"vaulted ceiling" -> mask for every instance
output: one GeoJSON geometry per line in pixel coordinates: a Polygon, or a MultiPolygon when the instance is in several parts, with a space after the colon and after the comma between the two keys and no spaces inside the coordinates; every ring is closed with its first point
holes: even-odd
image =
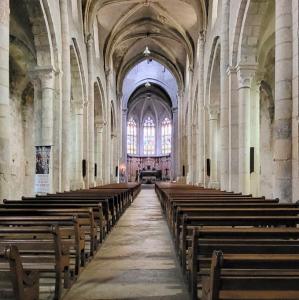
{"type": "Polygon", "coordinates": [[[87,8],[90,25],[96,17],[99,27],[100,47],[103,51],[106,69],[113,67],[119,77],[122,73],[126,73],[131,67],[143,58],[143,51],[147,45],[151,52],[151,56],[164,64],[180,73],[182,79],[186,65],[186,58],[188,57],[191,67],[193,66],[194,51],[198,34],[205,26],[205,4],[205,0],[88,0],[87,8]]]}

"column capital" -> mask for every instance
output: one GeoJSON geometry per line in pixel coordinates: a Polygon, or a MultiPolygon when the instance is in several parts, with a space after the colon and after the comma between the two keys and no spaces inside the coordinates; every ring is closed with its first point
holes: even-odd
{"type": "Polygon", "coordinates": [[[233,74],[237,73],[237,67],[235,66],[229,65],[226,71],[227,75],[230,76],[233,74]]]}
{"type": "Polygon", "coordinates": [[[78,114],[82,114],[83,112],[84,106],[84,102],[79,100],[74,100],[73,99],[72,104],[74,107],[76,113],[78,114]]]}
{"type": "Polygon", "coordinates": [[[110,68],[106,68],[105,70],[105,74],[106,78],[108,78],[111,72],[110,68]]]}
{"type": "Polygon", "coordinates": [[[85,40],[87,41],[85,41],[88,47],[89,47],[93,46],[94,42],[94,39],[93,34],[89,33],[88,35],[87,33],[85,40]]]}
{"type": "Polygon", "coordinates": [[[36,67],[30,70],[29,71],[29,76],[34,80],[38,79],[42,80],[44,78],[52,78],[62,72],[58,71],[60,70],[56,70],[53,66],[36,66],[36,67]]]}
{"type": "Polygon", "coordinates": [[[198,42],[201,43],[205,43],[206,41],[206,30],[201,30],[199,33],[198,42]]]}
{"type": "Polygon", "coordinates": [[[56,70],[55,70],[53,66],[38,66],[33,69],[29,71],[29,77],[34,81],[39,81],[41,82],[41,86],[42,88],[46,88],[53,89],[53,84],[55,76],[59,74],[60,72],[56,70]]]}
{"type": "Polygon", "coordinates": [[[121,100],[122,96],[123,98],[123,94],[124,93],[121,92],[117,93],[117,98],[121,100]]]}
{"type": "Polygon", "coordinates": [[[210,120],[214,120],[218,119],[218,116],[220,112],[220,106],[216,104],[211,104],[207,106],[210,118],[210,120]]]}
{"type": "Polygon", "coordinates": [[[96,122],[95,124],[96,130],[98,133],[102,133],[105,125],[105,122],[103,121],[99,122],[96,122]]]}
{"type": "Polygon", "coordinates": [[[88,107],[88,103],[89,103],[88,99],[84,99],[83,104],[83,105],[85,108],[88,107]]]}
{"type": "Polygon", "coordinates": [[[237,72],[239,81],[239,87],[242,88],[249,88],[251,87],[252,79],[255,77],[257,69],[257,64],[245,65],[238,64],[236,68],[237,68],[237,72]]]}

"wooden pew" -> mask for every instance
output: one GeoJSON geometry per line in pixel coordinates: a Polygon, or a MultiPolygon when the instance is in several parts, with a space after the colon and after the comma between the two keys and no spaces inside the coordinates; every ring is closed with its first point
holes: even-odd
{"type": "Polygon", "coordinates": [[[244,208],[248,209],[252,208],[267,209],[275,208],[279,209],[294,208],[298,208],[297,204],[286,203],[282,204],[272,203],[254,203],[256,202],[250,203],[251,202],[246,203],[234,202],[235,203],[227,202],[206,203],[196,202],[180,201],[172,202],[172,207],[168,217],[168,223],[170,227],[174,232],[176,221],[179,215],[186,214],[188,215],[188,212],[195,213],[197,209],[203,209],[201,208],[210,209],[223,209],[244,208]]]}
{"type": "Polygon", "coordinates": [[[214,250],[222,250],[229,254],[252,253],[259,253],[263,254],[268,253],[295,254],[299,254],[299,228],[227,228],[213,227],[211,228],[194,228],[193,231],[192,241],[188,239],[188,257],[186,266],[193,299],[197,299],[198,279],[207,276],[209,271],[211,257],[214,250]]]}
{"type": "MultiPolygon", "coordinates": [[[[28,204],[40,203],[44,203],[65,204],[69,203],[74,204],[85,204],[83,205],[90,204],[101,205],[102,207],[103,214],[107,224],[107,230],[110,231],[112,227],[117,221],[117,213],[115,207],[115,201],[111,198],[107,199],[106,197],[102,199],[98,197],[94,198],[95,197],[90,197],[78,195],[74,196],[75,195],[58,195],[56,196],[47,196],[35,198],[36,197],[27,197],[22,199],[22,202],[25,202],[28,204]]],[[[11,200],[4,200],[3,203],[7,203],[12,204],[11,200]]]]}
{"type": "Polygon", "coordinates": [[[299,222],[299,216],[274,216],[270,215],[264,216],[241,216],[243,215],[235,216],[228,215],[218,216],[203,216],[197,217],[193,216],[189,217],[184,215],[182,223],[182,234],[177,237],[176,243],[180,246],[180,236],[181,238],[181,247],[178,248],[181,249],[181,262],[184,267],[186,264],[187,242],[187,236],[191,236],[192,232],[195,227],[206,227],[204,226],[215,227],[225,226],[228,227],[260,227],[296,227],[299,222]]]}
{"type": "Polygon", "coordinates": [[[6,246],[15,245],[18,249],[22,260],[23,268],[26,269],[38,271],[40,275],[40,278],[45,278],[50,281],[53,275],[54,277],[54,284],[55,286],[54,299],[60,299],[63,291],[63,286],[66,288],[70,287],[72,280],[72,271],[70,267],[70,260],[69,249],[67,245],[63,243],[62,236],[66,236],[69,232],[64,232],[66,229],[61,229],[58,225],[50,226],[43,226],[32,224],[21,225],[13,227],[9,227],[3,228],[1,223],[0,228],[0,233],[1,247],[6,246]]]}
{"type": "MultiPolygon", "coordinates": [[[[23,217],[24,221],[37,217],[51,217],[55,216],[71,218],[69,224],[63,223],[64,228],[69,227],[68,235],[64,241],[68,243],[75,261],[75,274],[78,275],[80,271],[80,266],[85,266],[86,258],[87,257],[93,254],[97,246],[96,241],[97,230],[92,209],[88,208],[57,209],[45,209],[38,206],[29,209],[25,207],[19,208],[9,208],[4,205],[4,209],[0,207],[0,217],[23,217]]],[[[13,218],[13,222],[17,219],[13,218]]],[[[25,221],[23,225],[27,225],[25,221]]],[[[9,220],[7,225],[10,225],[9,220]]]]}
{"type": "Polygon", "coordinates": [[[10,299],[12,298],[18,300],[39,300],[39,274],[37,271],[29,270],[24,270],[21,257],[18,250],[16,246],[11,245],[9,246],[5,246],[0,243],[0,274],[1,280],[0,295],[0,299],[10,299]]]}
{"type": "Polygon", "coordinates": [[[288,254],[284,255],[276,254],[269,255],[253,254],[236,255],[224,254],[220,251],[215,251],[212,256],[211,273],[210,271],[209,281],[204,283],[203,290],[202,300],[250,300],[254,299],[265,300],[299,300],[299,255],[292,255],[288,254]]]}
{"type": "MultiPolygon", "coordinates": [[[[238,217],[248,217],[252,218],[261,216],[268,217],[280,216],[282,217],[295,216],[299,216],[299,208],[295,207],[285,207],[273,207],[269,208],[251,207],[250,208],[244,207],[232,207],[228,208],[216,208],[212,209],[208,208],[179,208],[176,215],[175,224],[175,235],[176,245],[179,246],[182,225],[184,216],[187,218],[192,217],[197,218],[198,223],[201,217],[210,217],[214,219],[218,217],[231,217],[229,216],[238,217]]],[[[185,233],[182,234],[185,236],[185,233]]]]}
{"type": "MultiPolygon", "coordinates": [[[[5,209],[57,209],[55,210],[67,209],[71,211],[78,209],[92,209],[95,222],[98,225],[100,233],[99,242],[100,244],[110,229],[109,220],[109,215],[105,214],[104,216],[101,203],[92,203],[80,201],[65,201],[61,200],[53,201],[32,201],[8,200],[4,199],[2,206],[0,203],[0,209],[4,208],[5,209]]],[[[90,249],[94,250],[92,247],[90,249]]]]}

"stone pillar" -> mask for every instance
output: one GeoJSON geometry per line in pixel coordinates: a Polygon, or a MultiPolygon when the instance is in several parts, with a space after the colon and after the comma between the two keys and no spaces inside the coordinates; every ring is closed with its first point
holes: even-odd
{"type": "Polygon", "coordinates": [[[275,103],[274,139],[274,196],[285,202],[291,202],[292,198],[292,69],[292,0],[276,0],[275,11],[276,26],[275,31],[275,103]]]}
{"type": "Polygon", "coordinates": [[[0,3],[0,71],[0,202],[5,198],[9,198],[10,194],[10,172],[11,174],[10,165],[11,154],[10,145],[10,136],[9,119],[10,115],[9,100],[9,17],[10,13],[9,4],[9,0],[1,0],[0,3]]]}
{"type": "Polygon", "coordinates": [[[222,190],[227,190],[229,187],[229,90],[227,73],[226,73],[229,63],[229,28],[230,6],[230,0],[222,0],[221,26],[222,30],[221,35],[221,42],[220,65],[220,81],[221,87],[220,116],[220,180],[220,185],[222,190]]]}
{"type": "Polygon", "coordinates": [[[218,133],[217,135],[218,129],[218,128],[219,106],[217,105],[210,105],[209,108],[209,131],[210,139],[209,137],[210,147],[210,158],[211,162],[210,167],[211,165],[210,174],[210,180],[209,187],[214,188],[219,188],[218,175],[218,133]]]}
{"type": "Polygon", "coordinates": [[[178,109],[177,107],[173,107],[172,110],[172,126],[171,147],[171,168],[172,172],[171,177],[172,180],[176,180],[177,177],[179,173],[179,165],[180,167],[178,156],[179,149],[178,136],[178,109]]]}
{"type": "Polygon", "coordinates": [[[55,93],[54,85],[54,81],[55,75],[53,69],[43,70],[43,74],[41,76],[42,99],[41,102],[41,115],[42,113],[41,122],[41,136],[40,145],[53,145],[53,125],[54,121],[53,116],[53,109],[54,91],[55,93]]]}
{"type": "Polygon", "coordinates": [[[123,160],[126,160],[127,152],[127,122],[128,122],[127,118],[128,110],[125,108],[123,108],[122,111],[122,154],[123,160]]]}
{"type": "Polygon", "coordinates": [[[233,67],[229,67],[227,71],[229,83],[229,184],[228,191],[239,192],[239,119],[238,114],[239,116],[238,93],[238,86],[239,88],[238,81],[237,70],[233,67]]]}
{"type": "MultiPolygon", "coordinates": [[[[177,134],[178,140],[178,144],[177,163],[177,171],[178,169],[177,180],[179,181],[183,181],[183,166],[185,163],[185,159],[183,153],[183,138],[184,132],[183,113],[183,95],[182,90],[179,90],[177,95],[178,99],[178,136],[177,134]]],[[[186,169],[186,164],[185,166],[185,171],[186,169]]]]}
{"type": "Polygon", "coordinates": [[[70,154],[71,150],[71,107],[70,103],[71,93],[71,86],[70,53],[70,35],[68,15],[68,11],[69,9],[67,0],[60,0],[61,30],[62,52],[62,70],[63,74],[62,79],[62,174],[61,182],[62,191],[69,191],[70,189],[71,156],[70,154]]]}
{"type": "Polygon", "coordinates": [[[83,179],[84,179],[84,188],[88,188],[89,186],[89,174],[88,170],[89,152],[89,124],[88,105],[88,101],[89,100],[85,99],[83,105],[83,150],[83,159],[87,160],[86,161],[86,173],[83,179]]]}
{"type": "Polygon", "coordinates": [[[293,179],[292,189],[293,197],[292,195],[293,202],[295,199],[299,199],[299,184],[298,186],[299,178],[299,110],[299,50],[299,3],[297,0],[293,0],[292,6],[293,16],[293,76],[293,116],[292,137],[293,135],[292,144],[293,159],[292,172],[292,181],[293,179]]]}
{"type": "Polygon", "coordinates": [[[74,104],[75,106],[75,125],[76,139],[75,160],[75,173],[76,188],[80,189],[83,188],[82,168],[83,152],[83,109],[84,111],[83,103],[78,101],[74,104]]]}
{"type": "Polygon", "coordinates": [[[198,180],[197,184],[202,186],[204,183],[204,168],[205,164],[204,151],[204,127],[205,129],[204,120],[204,54],[205,36],[205,32],[201,32],[199,37],[198,44],[198,99],[195,100],[198,101],[198,126],[197,149],[197,158],[198,180]]]}
{"type": "Polygon", "coordinates": [[[54,192],[53,184],[54,184],[53,176],[54,174],[53,170],[54,160],[55,159],[54,154],[54,108],[55,86],[55,70],[51,67],[37,67],[29,73],[34,84],[35,91],[34,108],[35,146],[51,146],[50,160],[49,171],[49,192],[54,192]]]}
{"type": "Polygon", "coordinates": [[[110,144],[111,142],[110,151],[110,182],[115,182],[115,178],[116,178],[115,173],[116,169],[115,171],[116,164],[115,166],[115,154],[114,152],[116,151],[115,146],[115,141],[117,137],[115,133],[111,132],[111,137],[110,144]]]}
{"type": "Polygon", "coordinates": [[[94,132],[94,126],[95,128],[94,121],[94,54],[94,42],[93,37],[90,35],[88,36],[87,45],[88,70],[88,85],[89,83],[88,90],[89,99],[88,110],[88,127],[89,143],[89,147],[88,151],[89,155],[88,169],[89,177],[89,187],[94,187],[95,185],[94,166],[95,162],[95,158],[94,151],[95,153],[94,132]]]}
{"type": "Polygon", "coordinates": [[[250,97],[251,83],[256,71],[256,65],[239,65],[237,68],[239,83],[239,191],[245,194],[250,194],[250,97]]]}
{"type": "Polygon", "coordinates": [[[96,185],[99,186],[103,184],[103,131],[104,123],[102,122],[97,122],[96,125],[96,140],[97,150],[96,154],[97,172],[96,185]]]}
{"type": "MultiPolygon", "coordinates": [[[[122,141],[122,162],[126,167],[127,169],[127,125],[128,119],[127,121],[128,110],[125,108],[123,108],[122,111],[122,126],[121,130],[122,138],[121,143],[122,141]]],[[[128,170],[126,170],[126,176],[125,180],[127,181],[127,178],[128,170]]],[[[138,153],[138,143],[137,144],[136,150],[138,153]]],[[[136,140],[138,141],[138,139],[136,140]]]]}

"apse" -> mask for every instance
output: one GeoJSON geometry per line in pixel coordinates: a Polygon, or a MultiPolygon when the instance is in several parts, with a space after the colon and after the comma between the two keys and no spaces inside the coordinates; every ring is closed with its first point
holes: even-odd
{"type": "Polygon", "coordinates": [[[123,156],[127,171],[125,180],[132,181],[142,181],[144,173],[151,176],[150,182],[157,180],[172,180],[176,173],[174,161],[176,157],[177,129],[178,118],[176,113],[177,109],[177,98],[178,86],[175,78],[169,69],[159,62],[152,59],[146,58],[133,67],[126,75],[123,84],[123,97],[122,102],[123,112],[123,156]]]}

